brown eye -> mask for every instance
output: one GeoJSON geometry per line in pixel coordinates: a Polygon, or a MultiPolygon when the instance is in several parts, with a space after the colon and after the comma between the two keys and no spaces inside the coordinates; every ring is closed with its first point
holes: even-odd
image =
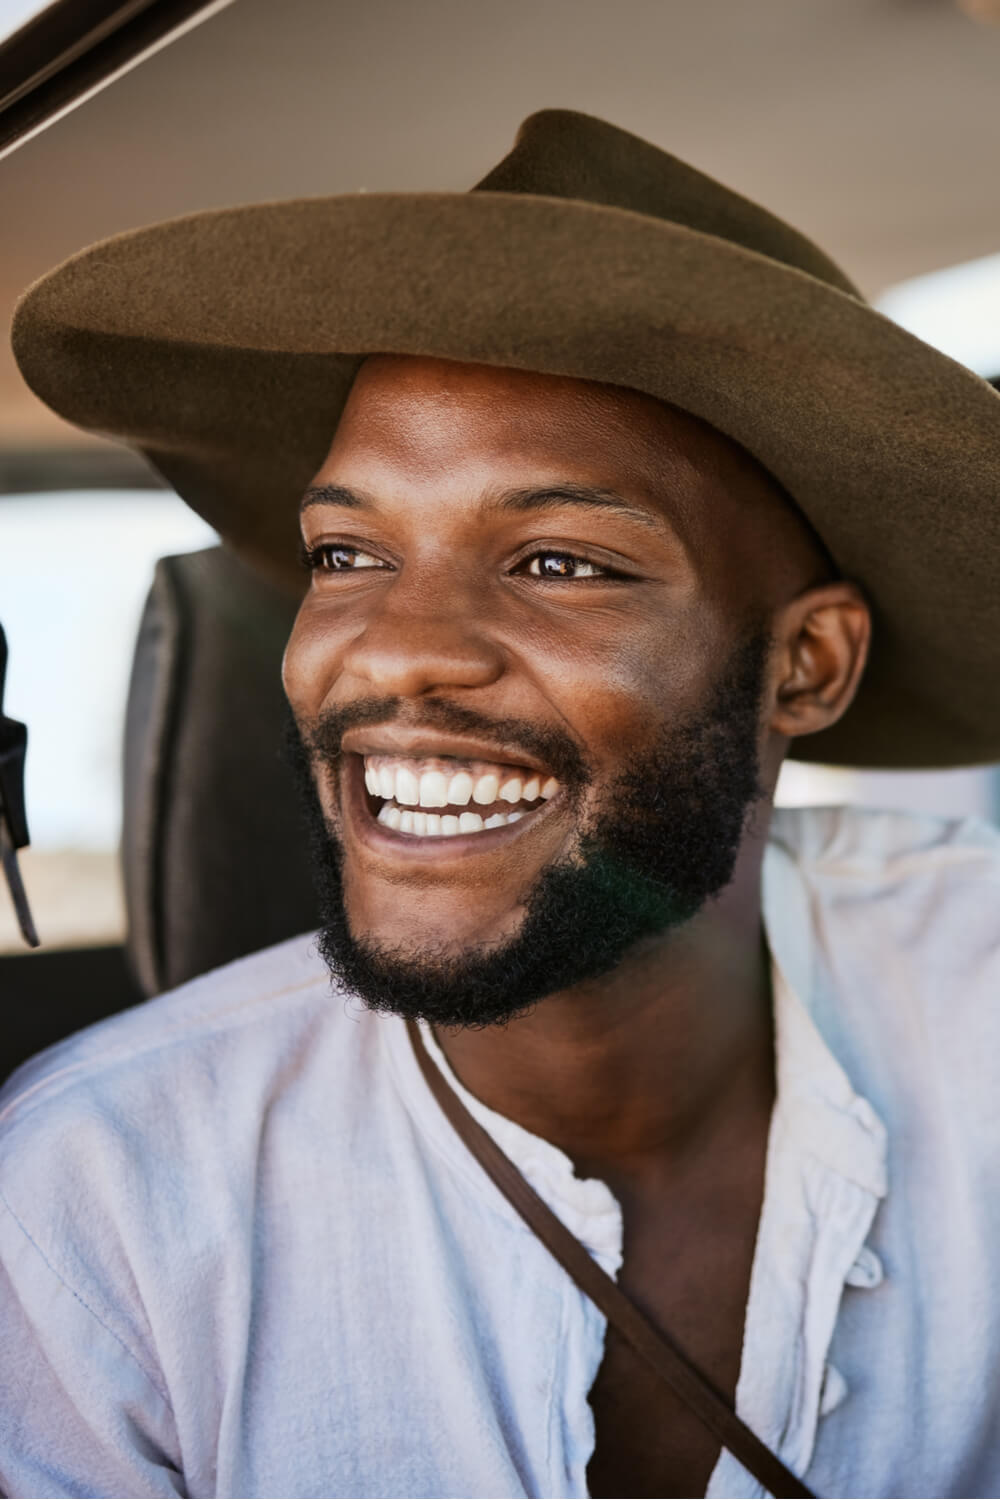
{"type": "Polygon", "coordinates": [[[322,544],[307,551],[308,566],[315,571],[330,572],[354,571],[366,568],[380,568],[385,565],[377,558],[357,548],[341,544],[322,544]]]}
{"type": "Polygon", "coordinates": [[[558,552],[541,552],[534,555],[528,562],[528,572],[533,576],[561,580],[603,576],[606,571],[586,559],[570,554],[558,552]]]}

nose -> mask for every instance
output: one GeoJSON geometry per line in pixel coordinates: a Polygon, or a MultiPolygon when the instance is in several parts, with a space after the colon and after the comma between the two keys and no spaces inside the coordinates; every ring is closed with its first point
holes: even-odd
{"type": "Polygon", "coordinates": [[[384,594],[378,613],[368,618],[362,631],[353,638],[342,659],[343,672],[364,683],[366,691],[382,696],[418,697],[438,689],[487,687],[501,675],[504,666],[503,651],[490,636],[481,598],[450,583],[412,587],[400,579],[384,594]]]}

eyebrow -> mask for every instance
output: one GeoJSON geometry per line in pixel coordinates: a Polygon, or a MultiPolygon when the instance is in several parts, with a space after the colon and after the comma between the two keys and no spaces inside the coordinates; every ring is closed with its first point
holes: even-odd
{"type": "Polygon", "coordinates": [[[660,524],[653,514],[629,502],[616,492],[605,488],[568,484],[535,488],[531,487],[504,492],[493,500],[490,508],[503,512],[528,512],[555,508],[565,505],[577,505],[618,515],[659,530],[660,524]]]}
{"type": "MultiPolygon", "coordinates": [[[[501,512],[528,512],[552,509],[566,505],[577,505],[617,515],[655,529],[662,529],[662,523],[651,513],[629,502],[616,492],[606,488],[567,484],[553,486],[527,487],[501,492],[489,501],[489,509],[501,512]]],[[[355,509],[370,509],[374,505],[371,500],[345,486],[333,483],[307,487],[301,502],[300,513],[314,505],[327,505],[355,509]]]]}
{"type": "Polygon", "coordinates": [[[310,507],[316,505],[331,505],[352,508],[368,508],[370,502],[360,495],[346,487],[332,484],[307,487],[300,503],[300,514],[310,507]]]}

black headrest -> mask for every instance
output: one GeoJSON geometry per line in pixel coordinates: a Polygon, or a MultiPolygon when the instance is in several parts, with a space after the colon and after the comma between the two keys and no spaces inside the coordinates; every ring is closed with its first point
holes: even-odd
{"type": "Polygon", "coordinates": [[[280,661],[295,613],[294,603],[262,581],[223,548],[160,560],[142,620],[130,684],[125,740],[123,863],[131,961],[144,991],[152,995],[228,961],[313,927],[317,919],[297,798],[280,752],[285,703],[280,680],[280,661]]]}

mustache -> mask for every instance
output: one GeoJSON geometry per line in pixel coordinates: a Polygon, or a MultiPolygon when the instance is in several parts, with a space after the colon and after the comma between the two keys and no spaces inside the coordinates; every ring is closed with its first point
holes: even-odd
{"type": "Polygon", "coordinates": [[[590,782],[591,772],[583,752],[566,731],[549,726],[543,727],[515,718],[491,718],[465,706],[444,699],[429,698],[417,707],[401,697],[371,697],[326,710],[309,722],[299,722],[298,729],[313,760],[323,761],[330,769],[336,769],[343,754],[342,741],[348,730],[395,723],[414,729],[438,729],[446,732],[475,734],[516,751],[521,749],[540,761],[572,793],[590,782]]]}

